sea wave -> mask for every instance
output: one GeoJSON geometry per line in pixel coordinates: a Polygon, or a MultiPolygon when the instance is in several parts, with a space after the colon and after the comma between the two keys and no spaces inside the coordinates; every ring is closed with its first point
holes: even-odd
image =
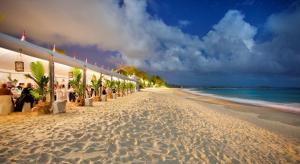
{"type": "Polygon", "coordinates": [[[240,98],[228,97],[218,95],[214,94],[206,93],[200,91],[193,88],[189,88],[191,89],[182,89],[183,91],[191,93],[197,95],[203,96],[207,96],[211,97],[225,100],[237,103],[247,104],[252,105],[264,107],[268,107],[276,109],[283,111],[296,113],[300,113],[300,103],[278,103],[266,101],[249,99],[240,98]]]}

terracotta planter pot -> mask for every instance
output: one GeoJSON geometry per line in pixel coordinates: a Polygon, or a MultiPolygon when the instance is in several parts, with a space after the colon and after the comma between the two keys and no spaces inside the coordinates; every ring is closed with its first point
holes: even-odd
{"type": "Polygon", "coordinates": [[[107,95],[101,95],[101,101],[107,101],[107,95]]]}
{"type": "Polygon", "coordinates": [[[51,113],[50,108],[50,103],[48,102],[39,101],[37,105],[33,108],[32,107],[32,111],[37,113],[37,115],[49,114],[51,113]]]}
{"type": "Polygon", "coordinates": [[[110,91],[108,91],[108,98],[112,99],[113,97],[112,92],[110,91]]]}
{"type": "Polygon", "coordinates": [[[76,105],[79,106],[83,106],[84,105],[84,101],[83,97],[77,97],[76,101],[76,105]]]}
{"type": "Polygon", "coordinates": [[[95,96],[94,98],[93,96],[93,101],[100,101],[101,100],[100,96],[95,96]]]}

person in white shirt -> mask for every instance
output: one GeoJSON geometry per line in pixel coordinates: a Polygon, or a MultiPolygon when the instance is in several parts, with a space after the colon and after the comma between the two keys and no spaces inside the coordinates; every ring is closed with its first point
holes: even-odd
{"type": "Polygon", "coordinates": [[[68,92],[64,84],[61,86],[61,88],[63,95],[63,100],[67,100],[68,98],[68,92]]]}
{"type": "Polygon", "coordinates": [[[61,94],[63,94],[61,88],[61,86],[59,85],[56,90],[55,92],[56,94],[56,101],[61,101],[63,99],[63,95],[61,94]]]}

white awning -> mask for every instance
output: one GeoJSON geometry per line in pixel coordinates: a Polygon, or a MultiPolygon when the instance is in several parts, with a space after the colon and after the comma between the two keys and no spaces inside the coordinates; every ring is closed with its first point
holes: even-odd
{"type": "MultiPolygon", "coordinates": [[[[14,61],[18,60],[19,53],[20,51],[31,58],[27,58],[28,60],[35,61],[37,61],[32,59],[38,59],[44,63],[48,61],[52,54],[53,56],[54,62],[57,63],[71,67],[75,67],[80,68],[82,69],[86,67],[87,70],[91,70],[109,76],[118,77],[116,78],[137,82],[136,79],[132,79],[126,76],[113,72],[104,69],[79,60],[73,58],[69,56],[60,54],[53,51],[36,45],[26,41],[23,41],[2,33],[0,33],[0,53],[1,51],[0,58],[0,69],[2,68],[3,69],[14,70],[14,61]],[[11,54],[15,54],[13,55],[6,55],[6,53],[11,54]]],[[[60,67],[60,65],[55,65],[56,67],[60,67]]],[[[57,69],[55,69],[55,71],[60,71],[57,69]]],[[[57,72],[55,72],[59,74],[61,73],[57,72]]],[[[28,69],[27,67],[27,71],[29,71],[28,69]]],[[[48,66],[45,67],[48,68],[48,66]]],[[[26,72],[26,67],[25,70],[26,72]]]]}

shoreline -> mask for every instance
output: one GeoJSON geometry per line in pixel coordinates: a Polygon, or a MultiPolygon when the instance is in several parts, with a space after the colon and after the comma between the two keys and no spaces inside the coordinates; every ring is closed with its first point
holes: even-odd
{"type": "Polygon", "coordinates": [[[190,92],[184,89],[176,89],[180,92],[187,94],[186,96],[190,95],[190,97],[186,97],[189,99],[199,103],[202,105],[204,104],[211,109],[216,111],[222,113],[233,116],[240,119],[250,122],[258,126],[289,138],[295,138],[300,139],[300,113],[298,112],[289,111],[285,110],[281,110],[277,108],[268,107],[264,106],[260,106],[252,104],[236,102],[225,99],[219,98],[214,96],[198,94],[194,92],[190,92]]]}
{"type": "Polygon", "coordinates": [[[276,110],[280,110],[280,111],[293,113],[298,114],[300,114],[300,103],[279,103],[267,101],[250,99],[240,98],[231,97],[227,97],[219,95],[207,93],[200,91],[194,90],[194,88],[182,88],[183,91],[197,95],[204,96],[212,97],[213,98],[220,99],[228,101],[235,103],[247,105],[251,105],[259,107],[264,107],[271,108],[276,110]]]}

